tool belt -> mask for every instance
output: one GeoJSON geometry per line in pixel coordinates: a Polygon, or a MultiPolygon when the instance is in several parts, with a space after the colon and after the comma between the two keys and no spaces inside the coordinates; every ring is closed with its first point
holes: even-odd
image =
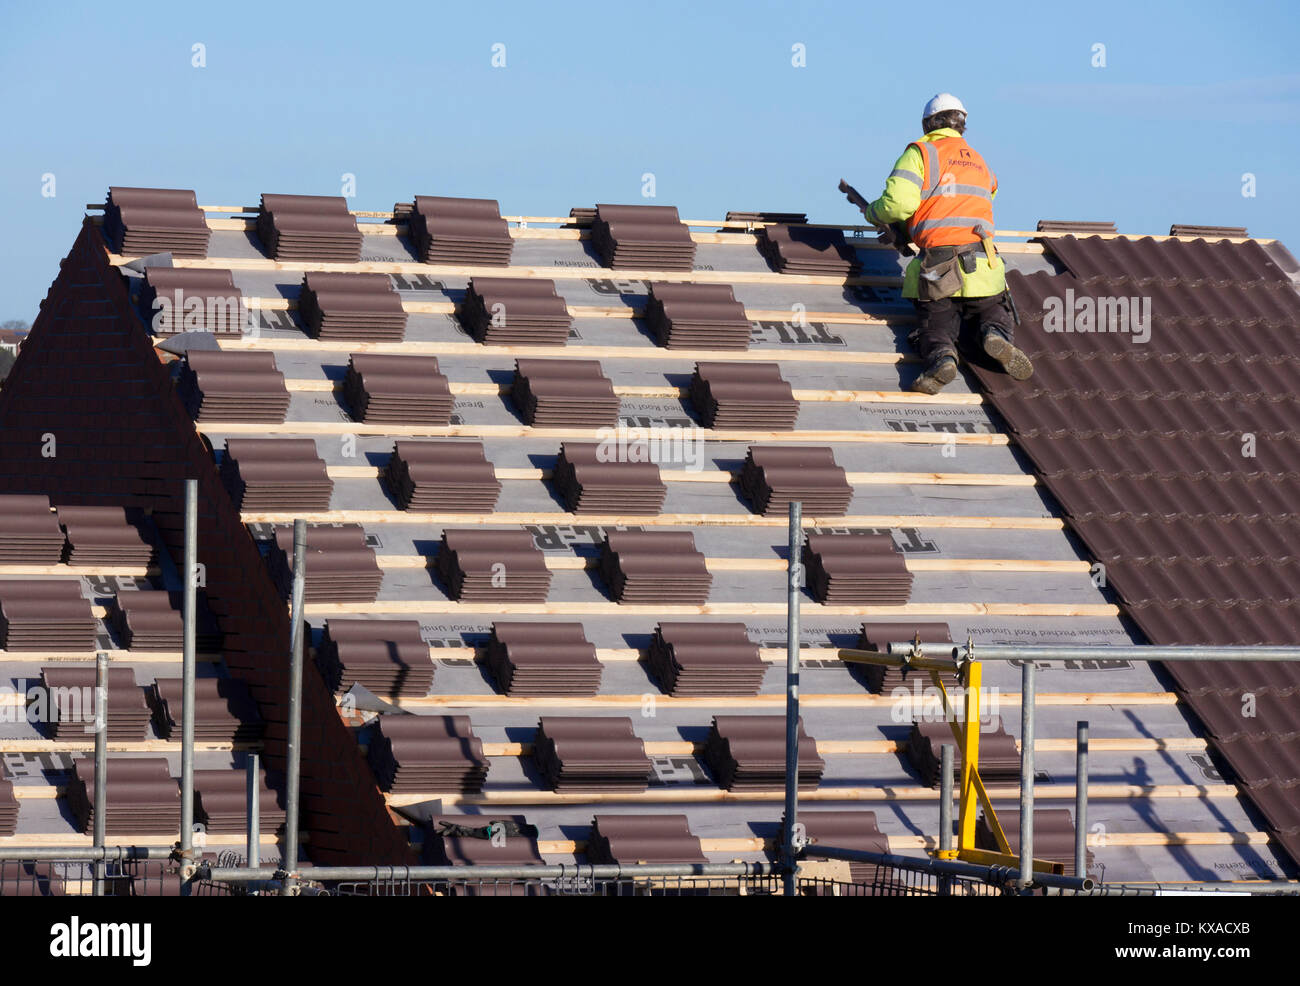
{"type": "Polygon", "coordinates": [[[918,301],[933,301],[951,297],[962,289],[962,272],[970,274],[975,272],[977,262],[976,251],[983,249],[991,264],[997,253],[991,240],[987,238],[975,243],[927,248],[922,252],[918,279],[918,301]]]}

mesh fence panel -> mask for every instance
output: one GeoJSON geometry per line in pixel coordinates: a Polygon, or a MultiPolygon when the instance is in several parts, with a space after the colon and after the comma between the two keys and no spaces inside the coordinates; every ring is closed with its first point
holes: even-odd
{"type": "MultiPolygon", "coordinates": [[[[95,889],[95,864],[85,860],[2,860],[0,864],[0,896],[29,897],[92,896],[95,889]]],[[[104,896],[181,896],[181,882],[175,864],[163,859],[110,859],[102,863],[103,891],[104,896]]],[[[240,894],[242,889],[196,881],[191,888],[191,895],[206,896],[240,894]]]]}
{"type": "MultiPolygon", "coordinates": [[[[426,881],[411,879],[339,882],[328,889],[337,896],[451,896],[455,895],[566,896],[778,896],[785,890],[780,875],[752,877],[686,877],[590,878],[579,876],[556,879],[502,879],[496,878],[426,881]]],[[[795,885],[799,896],[938,896],[945,892],[953,896],[993,896],[1010,892],[1004,888],[974,880],[948,877],[881,866],[872,881],[862,882],[800,878],[795,885]]]]}
{"type": "MultiPolygon", "coordinates": [[[[621,875],[616,877],[594,877],[581,871],[559,876],[476,877],[471,873],[455,878],[434,880],[411,877],[312,883],[310,868],[301,874],[304,892],[346,896],[406,897],[456,896],[779,896],[785,891],[780,874],[726,876],[697,874],[678,876],[621,875]]],[[[852,880],[802,876],[795,883],[799,896],[987,896],[1012,892],[1008,889],[976,879],[943,876],[906,868],[878,865],[871,868],[869,879],[852,880]]],[[[31,861],[0,861],[0,896],[88,896],[94,893],[95,863],[83,860],[31,861]]],[[[160,859],[109,859],[102,864],[105,896],[180,896],[182,885],[174,862],[160,859]]],[[[190,895],[262,895],[278,893],[278,884],[195,880],[190,895]]]]}

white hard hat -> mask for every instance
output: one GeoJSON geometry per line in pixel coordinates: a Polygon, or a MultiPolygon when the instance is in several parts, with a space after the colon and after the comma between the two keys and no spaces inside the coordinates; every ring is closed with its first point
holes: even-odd
{"type": "Polygon", "coordinates": [[[951,94],[946,92],[937,94],[928,101],[923,109],[922,120],[927,119],[940,112],[955,110],[965,114],[966,109],[959,99],[951,94]]]}

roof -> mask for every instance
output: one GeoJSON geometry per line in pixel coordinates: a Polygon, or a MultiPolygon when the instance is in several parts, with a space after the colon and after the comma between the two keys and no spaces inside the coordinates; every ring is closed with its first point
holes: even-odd
{"type": "MultiPolygon", "coordinates": [[[[261,661],[282,661],[284,563],[275,530],[296,518],[340,526],[328,546],[312,533],[307,612],[315,655],[331,680],[309,674],[305,773],[312,858],[371,861],[390,852],[375,804],[413,815],[509,813],[537,826],[540,856],[557,862],[580,852],[596,814],[665,814],[664,839],[678,846],[682,814],[708,859],[761,858],[779,826],[781,794],[765,770],[767,726],[755,721],[729,741],[727,716],[780,716],[785,700],[775,671],[758,680],[737,637],[694,643],[677,625],[739,624],[767,667],[784,659],[784,499],[803,498],[809,534],[877,534],[893,544],[855,568],[828,547],[822,580],[803,599],[803,730],[824,767],[803,792],[801,810],[866,810],[892,850],[918,853],[937,827],[936,797],[904,755],[915,699],[872,693],[833,656],[872,623],[945,623],[952,640],[1120,643],[1140,639],[1049,497],[1016,432],[961,380],[933,398],[903,393],[918,368],[906,344],[911,312],[898,295],[900,260],[871,241],[808,227],[768,238],[747,219],[682,226],[674,213],[623,211],[507,222],[480,202],[426,197],[350,226],[342,211],[285,195],[264,213],[206,209],[204,251],[193,197],[177,198],[175,271],[226,271],[257,331],[232,334],[225,312],[205,306],[193,328],[214,328],[222,353],[250,356],[243,368],[171,360],[155,335],[149,272],[168,261],[120,254],[122,236],[91,220],[78,244],[100,284],[81,304],[111,308],[113,347],[138,374],[103,386],[144,394],[174,450],[162,456],[200,478],[204,508],[201,559],[219,542],[222,571],[210,564],[207,593],[226,636],[223,667],[247,682],[263,709],[269,757],[282,741],[282,696],[261,661]],[[595,764],[597,792],[553,781],[592,754],[579,735],[533,753],[541,718],[619,718],[621,758],[595,764]],[[404,621],[412,621],[434,671],[430,693],[376,669],[346,636],[346,620],[376,621],[385,653],[419,654],[404,621]],[[648,668],[666,668],[666,647],[698,667],[729,667],[730,694],[668,694],[648,668]],[[446,738],[447,757],[391,739],[366,705],[452,719],[424,724],[446,738]],[[495,325],[489,277],[549,281],[563,305],[506,297],[503,323],[495,325]],[[548,650],[542,631],[521,630],[523,648],[488,644],[518,622],[577,625],[582,638],[548,650]],[[401,693],[343,699],[351,736],[321,703],[353,678],[401,693]],[[340,302],[322,274],[385,274],[391,291],[360,288],[340,302]],[[524,531],[532,543],[486,547],[456,540],[482,530],[524,531]],[[350,356],[436,357],[412,374],[350,356]],[[641,459],[635,429],[655,428],[657,478],[641,459]],[[676,292],[663,284],[729,286],[732,299],[676,292]],[[664,538],[639,555],[623,529],[664,538]],[[616,458],[571,465],[604,440],[616,458]],[[717,779],[754,775],[759,788],[720,789],[717,779]],[[255,461],[254,439],[294,440],[255,461]],[[562,375],[519,361],[562,360],[576,375],[562,375]],[[494,584],[493,550],[505,552],[503,585],[494,584]],[[745,403],[743,386],[764,387],[765,401],[745,403]],[[245,605],[270,622],[256,630],[245,605]]],[[[1206,879],[1283,874],[1251,803],[1219,775],[1200,726],[1157,668],[1101,663],[1042,672],[1038,762],[1044,808],[1072,795],[1074,724],[1089,718],[1094,739],[1090,823],[1105,827],[1093,851],[1105,879],[1206,879]]],[[[134,503],[152,497],[173,557],[178,472],[158,483],[138,460],[109,482],[43,462],[15,439],[0,445],[0,488],[74,490],[97,482],[95,497],[134,503]]],[[[40,413],[89,412],[76,393],[52,394],[60,353],[51,327],[62,310],[48,301],[0,400],[0,423],[37,432],[40,413]]],[[[1004,238],[1008,266],[1041,279],[1063,268],[1051,250],[1004,238]]],[[[1002,665],[985,671],[1007,732],[1018,734],[1018,673],[1002,665]]],[[[1244,268],[1287,255],[1279,245],[1250,242],[1225,262],[1244,268]]],[[[62,342],[89,329],[65,313],[62,342]]]]}

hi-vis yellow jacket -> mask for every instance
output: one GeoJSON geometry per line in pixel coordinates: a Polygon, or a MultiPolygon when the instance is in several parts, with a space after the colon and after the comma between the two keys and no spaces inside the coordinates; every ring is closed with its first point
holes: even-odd
{"type": "MultiPolygon", "coordinates": [[[[960,136],[955,129],[942,128],[931,132],[909,146],[897,161],[880,198],[871,203],[867,211],[869,220],[881,226],[911,220],[922,203],[922,189],[935,183],[928,180],[926,156],[916,144],[960,136]]],[[[976,251],[976,270],[969,274],[962,272],[962,287],[956,297],[985,297],[1000,294],[1005,288],[1005,266],[1000,256],[991,263],[981,249],[976,251]]],[[[903,290],[904,298],[917,298],[917,284],[920,261],[919,256],[913,258],[906,268],[903,290]]],[[[991,196],[996,196],[997,185],[994,178],[991,196]]]]}

